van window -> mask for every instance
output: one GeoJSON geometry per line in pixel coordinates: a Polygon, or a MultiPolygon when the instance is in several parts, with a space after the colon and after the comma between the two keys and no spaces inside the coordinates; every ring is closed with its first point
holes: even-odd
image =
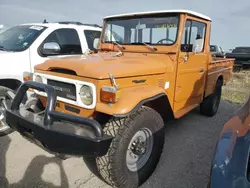
{"type": "Polygon", "coordinates": [[[97,50],[93,47],[93,43],[96,38],[100,38],[101,32],[102,31],[90,30],[84,30],[84,32],[88,46],[89,49],[95,51],[97,50]]]}
{"type": "Polygon", "coordinates": [[[61,51],[60,55],[66,55],[77,54],[81,54],[82,52],[81,45],[77,31],[75,29],[71,29],[65,28],[63,29],[58,29],[54,31],[44,40],[43,44],[49,42],[55,42],[59,44],[61,49],[61,51]]]}

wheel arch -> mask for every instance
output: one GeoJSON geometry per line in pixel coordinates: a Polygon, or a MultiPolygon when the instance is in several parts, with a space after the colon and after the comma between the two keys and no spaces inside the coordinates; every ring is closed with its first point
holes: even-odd
{"type": "Polygon", "coordinates": [[[222,73],[221,75],[219,75],[218,79],[216,79],[222,81],[223,84],[224,80],[222,73]]]}
{"type": "MultiPolygon", "coordinates": [[[[18,79],[10,78],[6,78],[4,79],[0,79],[0,86],[6,87],[12,89],[13,91],[17,91],[19,87],[20,87],[23,82],[18,79]]],[[[23,101],[24,103],[27,99],[28,98],[27,93],[26,94],[23,99],[23,101]]]]}
{"type": "Polygon", "coordinates": [[[115,114],[112,116],[117,117],[124,117],[128,116],[133,113],[137,111],[137,110],[143,106],[146,106],[151,108],[158,112],[162,117],[162,118],[166,119],[170,119],[174,117],[173,111],[169,101],[168,97],[165,93],[161,93],[152,97],[145,99],[141,101],[129,112],[125,114],[115,114]]]}
{"type": "Polygon", "coordinates": [[[222,74],[221,74],[219,75],[218,75],[217,79],[214,84],[213,91],[215,91],[217,82],[219,81],[223,82],[222,83],[223,86],[224,79],[222,74]]]}
{"type": "Polygon", "coordinates": [[[16,90],[17,90],[22,83],[21,81],[17,79],[12,79],[9,78],[5,79],[0,79],[0,86],[3,86],[11,89],[15,91],[16,90]]]}

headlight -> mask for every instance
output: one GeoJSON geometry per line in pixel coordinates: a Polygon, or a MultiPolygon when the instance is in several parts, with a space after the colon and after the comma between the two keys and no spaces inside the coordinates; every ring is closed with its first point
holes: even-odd
{"type": "Polygon", "coordinates": [[[38,75],[36,77],[35,75],[35,80],[34,81],[39,83],[43,83],[42,77],[38,75]]]}
{"type": "Polygon", "coordinates": [[[86,85],[85,85],[81,87],[80,92],[80,97],[82,102],[86,105],[91,105],[93,102],[93,92],[91,87],[86,85]]]}

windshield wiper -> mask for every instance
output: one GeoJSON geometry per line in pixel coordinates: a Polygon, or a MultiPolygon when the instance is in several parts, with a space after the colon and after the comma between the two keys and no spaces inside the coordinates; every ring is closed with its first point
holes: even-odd
{"type": "Polygon", "coordinates": [[[157,51],[157,48],[153,47],[153,46],[148,44],[144,42],[138,42],[136,43],[130,43],[133,44],[143,44],[151,49],[151,50],[156,51],[157,51]]]}
{"type": "Polygon", "coordinates": [[[115,41],[107,41],[104,43],[113,43],[117,45],[117,47],[118,45],[120,49],[124,50],[126,48],[117,42],[115,41]]]}

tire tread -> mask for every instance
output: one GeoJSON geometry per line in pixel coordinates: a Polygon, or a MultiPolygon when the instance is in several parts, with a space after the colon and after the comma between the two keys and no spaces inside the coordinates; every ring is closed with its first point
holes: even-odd
{"type": "MultiPolygon", "coordinates": [[[[115,158],[115,152],[117,149],[116,147],[121,139],[126,139],[127,135],[124,135],[125,130],[129,128],[129,125],[133,124],[142,113],[150,111],[155,112],[154,110],[148,107],[142,106],[139,110],[127,117],[119,118],[111,118],[105,126],[104,129],[104,134],[106,134],[115,137],[111,144],[108,152],[105,156],[99,157],[96,158],[96,164],[99,172],[104,181],[110,185],[114,187],[131,187],[132,183],[123,178],[123,176],[121,176],[118,180],[116,174],[115,161],[111,160],[115,158]],[[117,182],[119,182],[119,185],[117,185],[117,182]]],[[[163,119],[162,122],[160,121],[162,123],[163,123],[163,119]]]]}

